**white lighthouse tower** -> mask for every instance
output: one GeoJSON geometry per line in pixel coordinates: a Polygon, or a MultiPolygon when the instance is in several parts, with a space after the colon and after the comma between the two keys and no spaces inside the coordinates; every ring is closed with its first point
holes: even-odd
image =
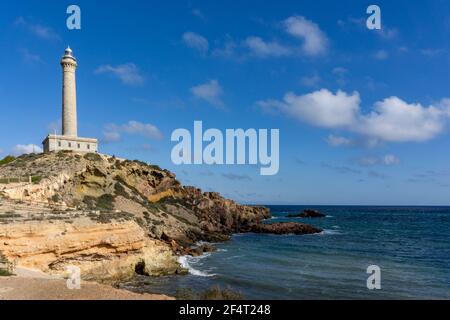
{"type": "Polygon", "coordinates": [[[76,70],[78,66],[76,58],[72,55],[72,51],[69,46],[65,51],[65,53],[60,62],[63,72],[62,107],[62,135],[49,134],[43,142],[44,152],[47,152],[63,150],[70,150],[78,152],[97,152],[98,146],[98,140],[91,138],[84,138],[78,137],[77,122],[77,109],[76,86],[76,70]]]}
{"type": "Polygon", "coordinates": [[[65,51],[65,53],[60,63],[62,67],[63,71],[63,80],[62,103],[62,133],[64,136],[68,136],[77,137],[77,131],[76,92],[76,82],[75,75],[77,66],[77,62],[75,58],[72,54],[72,51],[69,46],[65,51]]]}

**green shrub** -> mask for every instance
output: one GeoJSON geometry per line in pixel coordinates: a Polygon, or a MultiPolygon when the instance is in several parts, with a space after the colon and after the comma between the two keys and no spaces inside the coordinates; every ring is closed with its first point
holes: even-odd
{"type": "Polygon", "coordinates": [[[83,199],[83,203],[87,205],[88,208],[92,209],[96,207],[97,198],[96,200],[96,198],[92,196],[86,195],[83,199]]]}
{"type": "Polygon", "coordinates": [[[222,289],[219,287],[214,287],[212,288],[207,290],[203,293],[201,295],[201,300],[244,300],[243,296],[238,292],[234,291],[230,289],[222,289]]]}
{"type": "Polygon", "coordinates": [[[8,271],[9,270],[3,269],[0,268],[0,277],[3,276],[12,276],[13,274],[8,271]]]}
{"type": "Polygon", "coordinates": [[[123,196],[125,198],[130,199],[130,196],[123,186],[120,182],[116,182],[114,188],[117,196],[118,195],[123,196]]]}
{"type": "Polygon", "coordinates": [[[97,199],[97,201],[96,205],[98,209],[111,210],[113,210],[114,206],[114,202],[115,198],[113,195],[109,194],[104,194],[97,199]]]}
{"type": "Polygon", "coordinates": [[[61,150],[57,152],[57,157],[60,158],[64,158],[69,154],[73,153],[73,151],[71,150],[61,150]]]}
{"type": "Polygon", "coordinates": [[[178,220],[188,225],[194,225],[194,224],[185,218],[179,215],[175,214],[173,214],[173,218],[174,217],[178,220]]]}
{"type": "Polygon", "coordinates": [[[159,171],[164,171],[160,166],[156,165],[150,165],[150,164],[147,166],[154,170],[159,171]]]}
{"type": "Polygon", "coordinates": [[[58,194],[54,194],[50,199],[52,202],[57,203],[60,201],[60,196],[58,194]]]}
{"type": "Polygon", "coordinates": [[[113,213],[109,212],[107,213],[103,212],[99,214],[95,214],[91,213],[87,216],[94,221],[96,221],[100,223],[109,223],[113,221],[114,220],[119,221],[123,220],[128,221],[132,220],[134,217],[134,215],[129,213],[124,212],[118,213],[113,213]]]}
{"type": "Polygon", "coordinates": [[[178,288],[175,294],[176,299],[179,300],[199,300],[199,297],[197,292],[190,288],[178,288]]]}
{"type": "Polygon", "coordinates": [[[33,184],[37,184],[41,182],[40,181],[42,180],[42,177],[40,176],[32,176],[31,180],[33,184]]]}
{"type": "Polygon", "coordinates": [[[116,160],[115,163],[115,168],[120,170],[122,167],[121,161],[120,160],[116,160]]]}
{"type": "Polygon", "coordinates": [[[21,217],[21,215],[16,213],[13,211],[9,211],[7,212],[6,212],[2,214],[0,214],[0,219],[4,219],[17,218],[21,217]]]}
{"type": "Polygon", "coordinates": [[[15,159],[16,161],[16,158],[12,156],[7,156],[1,160],[0,161],[0,166],[5,165],[14,161],[15,159]]]}
{"type": "Polygon", "coordinates": [[[91,161],[98,162],[102,161],[102,157],[99,154],[95,153],[87,153],[84,157],[86,160],[91,161]]]}
{"type": "Polygon", "coordinates": [[[164,223],[163,221],[149,218],[148,217],[147,221],[155,226],[163,225],[164,223]]]}
{"type": "MultiPolygon", "coordinates": [[[[9,263],[5,256],[0,252],[0,265],[3,265],[8,266],[9,264],[9,263]]],[[[8,269],[0,268],[0,276],[9,276],[13,275],[8,269]]]]}
{"type": "Polygon", "coordinates": [[[138,225],[142,227],[145,227],[146,225],[145,220],[140,217],[136,217],[135,220],[138,225]]]}
{"type": "Polygon", "coordinates": [[[190,288],[184,288],[176,290],[175,297],[179,300],[244,300],[244,297],[238,292],[234,291],[230,289],[222,289],[217,286],[209,289],[203,292],[199,293],[190,288]]]}

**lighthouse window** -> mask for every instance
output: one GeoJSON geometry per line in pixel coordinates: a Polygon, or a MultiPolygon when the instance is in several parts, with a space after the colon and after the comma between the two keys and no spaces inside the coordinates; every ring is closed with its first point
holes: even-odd
{"type": "Polygon", "coordinates": [[[79,145],[78,143],[78,149],[82,148],[81,147],[80,143],[79,145]]]}
{"type": "Polygon", "coordinates": [[[59,140],[58,145],[60,148],[61,146],[61,142],[59,140]]]}
{"type": "Polygon", "coordinates": [[[90,149],[90,145],[88,143],[87,148],[88,149],[90,149]]]}
{"type": "Polygon", "coordinates": [[[69,141],[68,146],[69,148],[72,147],[71,143],[69,141]]]}

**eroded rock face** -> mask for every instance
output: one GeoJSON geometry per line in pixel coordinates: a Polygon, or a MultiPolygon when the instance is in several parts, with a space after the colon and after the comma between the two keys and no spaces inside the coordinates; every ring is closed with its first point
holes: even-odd
{"type": "Polygon", "coordinates": [[[145,272],[150,275],[173,274],[181,271],[176,258],[166,244],[156,240],[149,239],[143,230],[134,222],[93,223],[87,219],[79,219],[70,223],[64,222],[52,222],[14,223],[0,225],[0,250],[9,261],[14,262],[19,266],[41,270],[48,273],[63,274],[67,266],[76,266],[80,268],[83,278],[107,279],[124,278],[134,275],[136,264],[141,262],[144,266],[145,272]]]}
{"type": "Polygon", "coordinates": [[[108,222],[117,218],[125,218],[135,220],[150,238],[161,239],[167,242],[174,240],[183,247],[188,247],[201,240],[208,241],[225,241],[234,232],[238,232],[248,225],[260,222],[271,215],[266,208],[242,206],[222,197],[217,193],[203,192],[195,187],[183,187],[172,172],[138,161],[123,160],[101,154],[78,154],[70,152],[59,152],[24,156],[5,166],[0,166],[0,176],[15,175],[33,176],[41,174],[39,183],[8,188],[7,194],[9,198],[61,206],[86,211],[102,211],[101,215],[89,215],[93,221],[108,222]]]}

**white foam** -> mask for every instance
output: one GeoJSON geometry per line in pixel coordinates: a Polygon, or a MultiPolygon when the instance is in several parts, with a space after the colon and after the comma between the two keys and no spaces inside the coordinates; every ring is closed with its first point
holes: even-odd
{"type": "Polygon", "coordinates": [[[210,255],[209,253],[203,255],[198,257],[184,256],[179,257],[178,261],[182,267],[188,269],[189,273],[196,276],[205,277],[212,277],[216,275],[217,274],[210,274],[206,272],[204,272],[194,268],[192,265],[195,260],[199,261],[198,260],[206,257],[210,255]]]}
{"type": "Polygon", "coordinates": [[[342,233],[336,230],[335,230],[326,229],[321,232],[316,234],[317,235],[341,235],[342,233]]]}

